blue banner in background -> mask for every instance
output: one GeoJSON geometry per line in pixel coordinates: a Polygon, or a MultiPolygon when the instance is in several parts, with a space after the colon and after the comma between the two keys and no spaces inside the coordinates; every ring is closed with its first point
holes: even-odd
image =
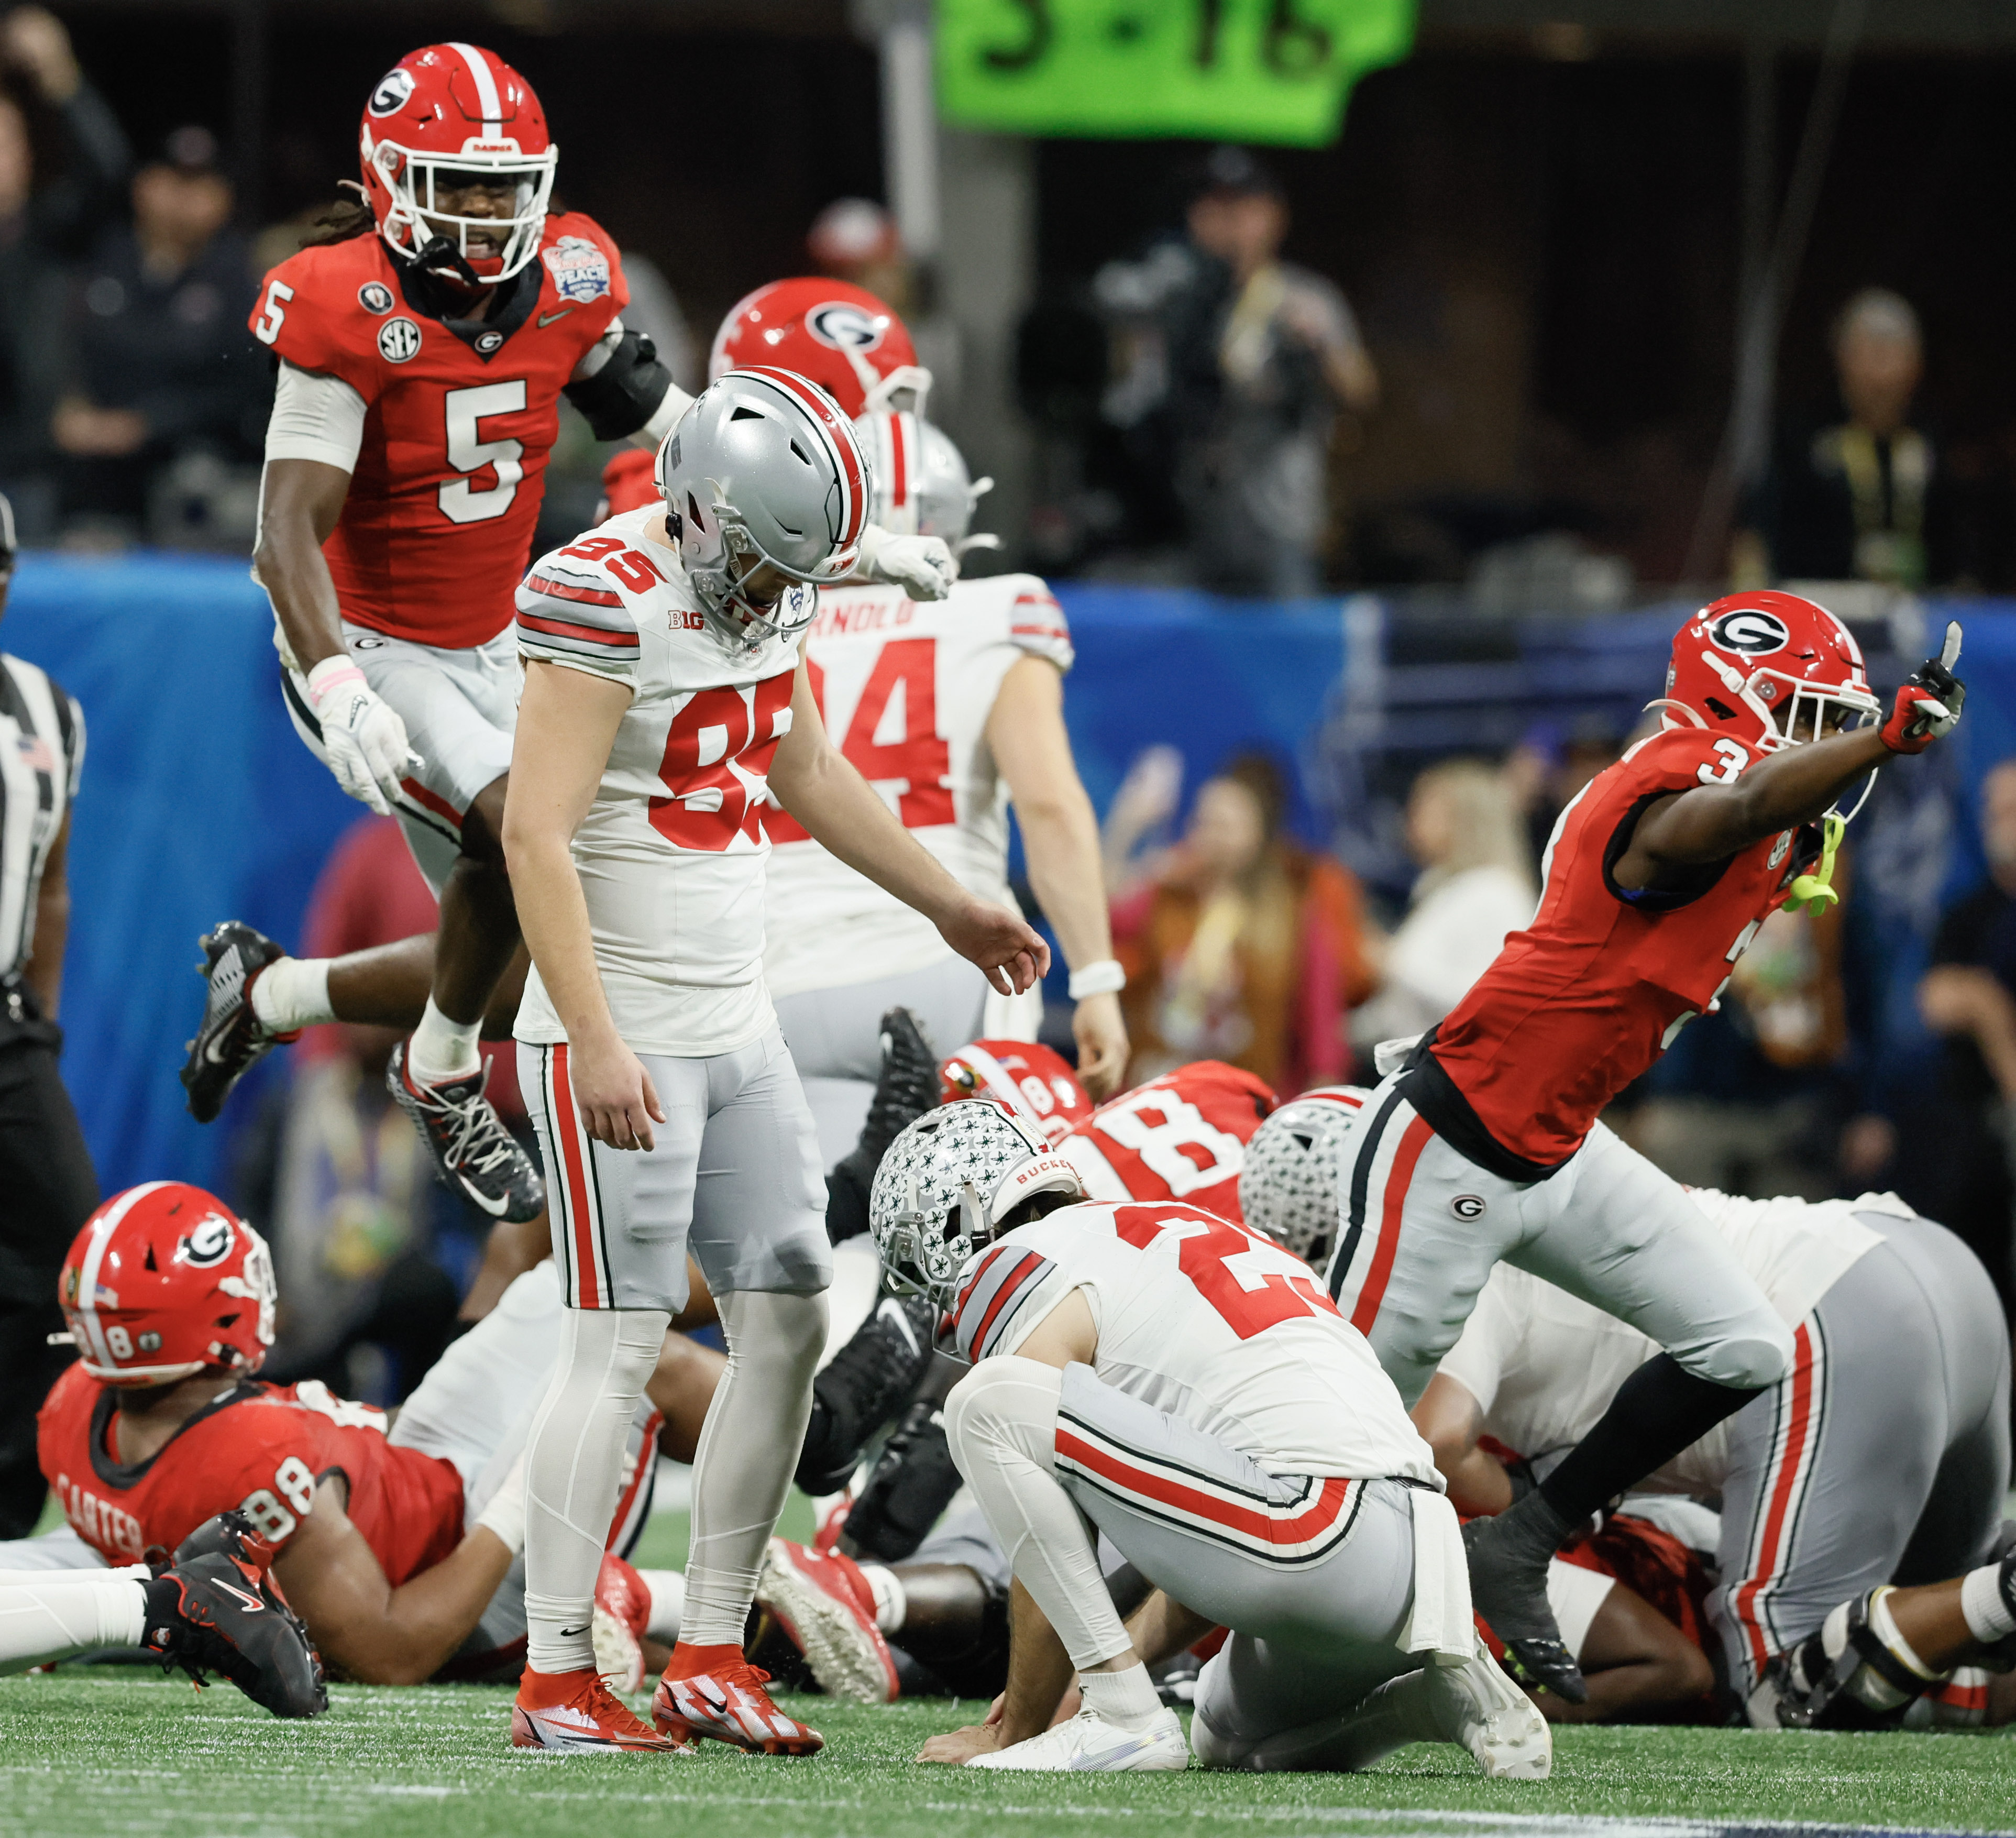
{"type": "MultiPolygon", "coordinates": [[[[230,1135],[254,1094],[241,1091],[218,1125],[202,1128],[187,1116],[176,1074],[201,1005],[196,939],[218,920],[236,916],[297,946],[309,890],[333,842],[361,813],[293,734],[280,697],[268,604],[239,561],[146,555],[101,560],[31,554],[20,566],[0,644],[49,670],[85,706],[90,741],[70,855],[73,914],[63,998],[64,1067],[106,1191],[166,1176],[227,1187],[230,1135]]],[[[1059,587],[1078,654],[1066,696],[1068,722],[1085,783],[1102,809],[1143,747],[1169,744],[1183,754],[1187,791],[1234,753],[1257,745],[1299,768],[1298,831],[1319,839],[1332,816],[1309,798],[1319,733],[1353,704],[1352,681],[1375,697],[1395,692],[1366,678],[1378,665],[1356,640],[1346,672],[1347,606],[1332,601],[1290,607],[1231,604],[1195,593],[1067,584],[1059,587]]],[[[1981,602],[1933,608],[1935,632],[1949,610],[1966,619],[1969,705],[1960,732],[1966,795],[1947,891],[1982,871],[1973,834],[1972,788],[1985,768],[2016,753],[2016,605],[1981,602]]],[[[1636,618],[1586,632],[1582,644],[1597,652],[1643,651],[1656,673],[1658,636],[1636,618]]],[[[1449,745],[1484,741],[1464,694],[1453,697],[1449,745]]],[[[1550,713],[1547,686],[1573,694],[1555,669],[1531,665],[1534,714],[1550,713]]],[[[1607,695],[1620,655],[1567,674],[1603,676],[1607,695]]],[[[1414,729],[1412,715],[1389,724],[1392,739],[1414,729]]]]}

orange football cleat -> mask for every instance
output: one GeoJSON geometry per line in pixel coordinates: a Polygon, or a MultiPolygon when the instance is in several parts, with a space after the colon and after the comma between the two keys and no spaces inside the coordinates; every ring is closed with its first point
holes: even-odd
{"type": "Polygon", "coordinates": [[[692,1747],[675,1738],[657,1733],[622,1704],[592,1666],[549,1675],[526,1669],[512,1714],[512,1746],[567,1753],[647,1752],[669,1754],[692,1754],[692,1747]]]}
{"type": "Polygon", "coordinates": [[[779,1710],[765,1689],[771,1675],[747,1663],[739,1647],[726,1645],[695,1647],[679,1644],[654,1695],[651,1714],[658,1729],[675,1742],[686,1743],[699,1736],[718,1740],[752,1753],[794,1756],[814,1754],[824,1746],[822,1735],[779,1710]]]}

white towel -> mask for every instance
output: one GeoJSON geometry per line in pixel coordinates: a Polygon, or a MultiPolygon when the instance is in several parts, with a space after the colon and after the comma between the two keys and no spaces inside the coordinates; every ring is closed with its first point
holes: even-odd
{"type": "Polygon", "coordinates": [[[1422,1036],[1417,1034],[1381,1042],[1373,1048],[1374,1069],[1383,1079],[1400,1069],[1422,1036]]]}
{"type": "Polygon", "coordinates": [[[1478,1649],[1466,1556],[1457,1514],[1446,1496],[1421,1488],[1410,1488],[1415,1552],[1413,1604],[1399,1645],[1409,1654],[1431,1654],[1435,1665],[1453,1669],[1474,1658],[1478,1649]]]}

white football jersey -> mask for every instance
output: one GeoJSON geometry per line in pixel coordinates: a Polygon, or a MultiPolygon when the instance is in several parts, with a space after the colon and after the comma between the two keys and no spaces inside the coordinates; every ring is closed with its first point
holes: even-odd
{"type": "Polygon", "coordinates": [[[953,1317],[958,1346],[970,1360],[1011,1353],[1072,1289],[1084,1289],[1098,1330],[1096,1375],[1107,1385],[1180,1418],[1277,1475],[1406,1478],[1441,1487],[1431,1454],[1366,1340],[1340,1314],[1308,1266],[1273,1243],[1192,1206],[1172,1202],[1071,1205],[1013,1231],[972,1260],[961,1275],[953,1317]]]}
{"type": "MultiPolygon", "coordinates": [[[[1438,1368],[1475,1397],[1483,1410],[1483,1431],[1515,1454],[1542,1458],[1577,1444],[1601,1418],[1626,1377],[1660,1350],[1633,1328],[1536,1278],[1502,1263],[1494,1269],[1460,1337],[1438,1368]]],[[[1892,1194],[1813,1203],[1789,1197],[1759,1201],[1692,1188],[1690,1195],[1712,1221],[1788,1325],[1795,1328],[1835,1281],[1882,1239],[1853,1216],[1873,1212],[1908,1218],[1910,1210],[1892,1194]]],[[[1642,1490],[1708,1496],[1719,1494],[1728,1473],[1728,1436],[1726,1421],[1640,1483],[1642,1490]]]]}
{"type": "MultiPolygon", "coordinates": [[[[971,892],[1009,904],[1006,797],[984,735],[1006,673],[1025,654],[1044,657],[1067,672],[1074,655],[1063,613],[1044,584],[1033,575],[1013,575],[958,582],[944,602],[916,603],[891,586],[826,589],[805,648],[811,685],[831,740],[878,791],[913,834],[971,892]]],[[[779,811],[769,820],[775,847],[769,875],[769,942],[764,962],[769,986],[777,996],[893,976],[929,966],[949,953],[931,922],[837,860],[779,811]]]]}
{"type": "MultiPolygon", "coordinates": [[[[606,676],[632,690],[593,803],[572,842],[603,981],[617,1029],[632,1051],[686,1058],[733,1051],[761,1037],[776,1020],[761,975],[769,766],[790,724],[798,641],[770,640],[753,654],[734,654],[708,621],[674,550],[646,530],[663,531],[661,506],[619,515],[535,563],[517,592],[517,636],[523,657],[606,676]]],[[[540,1045],[566,1038],[535,966],[528,978],[515,1030],[518,1040],[540,1045]]]]}

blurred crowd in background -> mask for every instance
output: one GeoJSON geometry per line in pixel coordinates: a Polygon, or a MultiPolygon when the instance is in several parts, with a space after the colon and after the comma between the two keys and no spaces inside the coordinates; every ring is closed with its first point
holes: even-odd
{"type": "MultiPolygon", "coordinates": [[[[1278,601],[1355,586],[1460,585],[1473,622],[1520,611],[1612,612],[1634,602],[1662,535],[1606,543],[1585,516],[1514,517],[1444,492],[1433,516],[1354,506],[1352,463],[1407,377],[1416,420],[1434,425],[1414,339],[1446,306],[1355,312],[1342,276],[1291,259],[1309,171],[1229,146],[1162,152],[1150,230],[1140,204],[1077,240],[1094,253],[1017,311],[999,397],[1028,437],[1027,490],[1005,490],[1004,565],[1232,596],[1278,601]]],[[[1143,753],[1105,813],[1106,871],[1139,1079],[1199,1057],[1233,1061],[1280,1091],[1371,1076],[1371,1047],[1444,1015],[1535,906],[1546,842],[1559,811],[1632,737],[1618,723],[1536,720],[1515,746],[1442,748],[1362,783],[1325,835],[1292,833],[1309,761],[1247,751],[1188,785],[1168,749],[1143,753]]],[[[125,128],[52,14],[23,6],[0,16],[0,478],[25,543],[100,551],[139,545],[245,554],[253,535],[272,368],[246,330],[261,274],[296,247],[348,168],[339,160],[293,189],[321,200],[268,222],[245,207],[247,155],[199,120],[125,128]]],[[[1841,908],[1770,921],[1715,1013],[1694,1022],[1612,1120],[1677,1177],[1757,1194],[1830,1195],[1888,1186],[1964,1235],[2016,1303],[2016,759],[1989,775],[1975,819],[1943,755],[1894,768],[1852,833],[1841,908]],[[1953,863],[1979,856],[1988,878],[1954,901],[1953,863]]],[[[1842,287],[1792,374],[1763,463],[1733,496],[1702,578],[1802,586],[1840,611],[1881,622],[1924,591],[2008,586],[2011,492],[1992,443],[1953,452],[1918,404],[1929,354],[1918,303],[1898,288],[1842,287]]],[[[236,1138],[233,1200],[269,1226],[291,1312],[272,1371],[369,1398],[398,1396],[445,1343],[488,1225],[436,1187],[380,1077],[391,1034],[319,1029],[236,1138]]],[[[931,263],[913,259],[883,204],[831,189],[872,184],[857,146],[840,140],[822,163],[797,146],[778,193],[812,203],[787,232],[756,223],[757,243],[877,292],[905,316],[948,405],[988,400],[931,263]]],[[[299,948],[324,956],[425,930],[431,901],[389,820],[362,816],[326,864],[299,948]]],[[[650,333],[680,384],[697,388],[721,309],[625,236],[629,322],[650,333]]],[[[606,452],[567,406],[538,542],[564,540],[589,519],[606,452]]],[[[491,1096],[522,1130],[508,1053],[495,1061],[491,1096]]],[[[704,257],[731,233],[679,204],[704,257]]],[[[567,203],[605,214],[581,167],[567,165],[567,203]]],[[[317,143],[343,152],[355,114],[344,102],[317,143]]],[[[1038,189],[1054,198],[1064,152],[1049,148],[1038,189]]],[[[300,163],[283,121],[276,161],[300,163]]]]}

